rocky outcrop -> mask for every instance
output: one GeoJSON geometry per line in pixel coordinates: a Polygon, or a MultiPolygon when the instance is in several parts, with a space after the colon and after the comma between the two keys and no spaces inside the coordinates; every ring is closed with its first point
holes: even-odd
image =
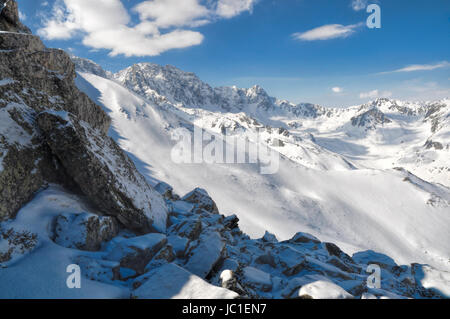
{"type": "Polygon", "coordinates": [[[78,122],[74,116],[66,112],[60,113],[47,111],[38,115],[37,122],[45,137],[47,143],[58,158],[68,173],[79,186],[81,190],[103,213],[117,217],[120,222],[128,228],[139,233],[147,233],[152,230],[152,223],[160,231],[165,231],[167,209],[161,196],[147,184],[144,178],[136,169],[133,163],[112,139],[91,128],[87,123],[78,122]]]}
{"type": "Polygon", "coordinates": [[[0,85],[0,221],[6,219],[13,218],[22,205],[32,198],[33,194],[50,182],[63,184],[73,189],[75,186],[62,169],[61,165],[44,142],[35,121],[36,114],[46,109],[68,110],[87,121],[91,125],[106,132],[109,126],[110,120],[106,114],[85,95],[78,91],[73,81],[75,77],[74,67],[69,58],[62,50],[46,49],[38,37],[32,35],[28,29],[20,23],[18,15],[17,1],[9,0],[0,15],[0,85]]]}
{"type": "Polygon", "coordinates": [[[77,89],[74,80],[76,76],[75,67],[69,56],[63,50],[47,49],[39,39],[20,23],[16,1],[12,0],[7,2],[0,15],[0,74],[0,221],[14,217],[20,207],[49,182],[61,184],[84,195],[101,212],[106,215],[115,216],[126,227],[138,233],[146,233],[153,230],[165,231],[167,210],[164,201],[160,195],[150,187],[131,161],[117,145],[107,135],[111,120],[103,110],[77,89]],[[70,125],[64,125],[64,120],[56,114],[70,118],[70,125]]]}
{"type": "Polygon", "coordinates": [[[11,32],[31,33],[30,29],[21,23],[19,19],[18,6],[16,1],[8,0],[0,0],[0,30],[11,32]]]}

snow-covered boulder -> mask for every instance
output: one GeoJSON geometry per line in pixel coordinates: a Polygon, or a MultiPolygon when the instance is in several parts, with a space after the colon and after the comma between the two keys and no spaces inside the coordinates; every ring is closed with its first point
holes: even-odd
{"type": "Polygon", "coordinates": [[[201,278],[172,263],[171,263],[158,268],[150,273],[144,283],[132,293],[132,297],[142,299],[234,299],[240,296],[236,293],[224,288],[213,286],[201,278]]]}
{"type": "Polygon", "coordinates": [[[96,251],[100,249],[102,243],[110,240],[117,235],[119,228],[115,218],[108,216],[100,216],[90,213],[79,213],[81,214],[60,215],[55,218],[54,229],[54,241],[58,244],[65,247],[89,251],[96,251]]]}
{"type": "Polygon", "coordinates": [[[145,268],[150,261],[167,243],[167,239],[165,235],[156,233],[151,233],[146,235],[130,238],[128,239],[119,237],[114,239],[108,244],[107,251],[108,252],[104,259],[120,262],[120,266],[126,268],[135,270],[137,274],[142,274],[145,272],[145,268]]]}
{"type": "Polygon", "coordinates": [[[353,299],[354,297],[342,288],[330,281],[320,280],[305,285],[300,288],[299,293],[299,298],[310,299],[353,299]]]}
{"type": "Polygon", "coordinates": [[[139,233],[148,233],[154,228],[159,231],[166,231],[167,209],[164,199],[147,183],[145,179],[137,170],[133,163],[113,140],[101,132],[90,127],[87,123],[77,120],[72,114],[65,112],[55,112],[47,111],[39,114],[37,118],[38,125],[45,135],[45,140],[67,171],[87,197],[106,215],[116,216],[119,221],[129,229],[139,233]]]}
{"type": "Polygon", "coordinates": [[[352,257],[354,261],[363,265],[376,264],[383,268],[387,269],[391,269],[393,267],[397,266],[397,265],[393,259],[388,256],[371,250],[367,250],[367,251],[358,252],[354,254],[353,255],[352,257]]]}
{"type": "Polygon", "coordinates": [[[189,253],[188,261],[183,268],[185,268],[194,274],[199,276],[203,278],[207,277],[218,263],[223,259],[224,255],[225,244],[222,239],[218,232],[212,231],[214,232],[207,232],[202,235],[199,240],[199,244],[189,253]]]}
{"type": "Polygon", "coordinates": [[[195,208],[199,209],[203,209],[211,213],[217,214],[220,212],[219,211],[216,204],[212,198],[209,195],[206,190],[199,188],[197,188],[192,191],[184,196],[181,200],[186,202],[195,204],[195,208]]]}

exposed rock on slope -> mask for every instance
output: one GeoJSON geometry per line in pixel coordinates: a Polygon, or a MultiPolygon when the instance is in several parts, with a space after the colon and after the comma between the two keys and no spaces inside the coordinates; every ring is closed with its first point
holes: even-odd
{"type": "Polygon", "coordinates": [[[116,216],[120,222],[128,228],[141,233],[148,233],[152,228],[152,222],[155,222],[155,227],[161,231],[165,231],[167,210],[161,196],[147,184],[143,176],[139,174],[133,163],[117,145],[112,139],[93,129],[85,123],[77,121],[75,117],[66,112],[61,115],[50,112],[41,112],[37,118],[37,122],[45,137],[47,143],[58,158],[68,173],[79,186],[83,193],[105,214],[116,216]]]}
{"type": "Polygon", "coordinates": [[[151,223],[159,230],[165,230],[167,208],[161,196],[149,186],[122,150],[106,135],[111,121],[105,112],[75,87],[74,80],[76,76],[74,65],[65,51],[45,48],[39,38],[33,35],[19,21],[16,1],[9,1],[0,16],[0,75],[0,221],[12,218],[24,203],[31,199],[34,193],[49,182],[62,184],[82,193],[104,214],[116,216],[123,225],[139,233],[152,230],[151,223]],[[64,114],[65,120],[55,114],[64,114]]]}

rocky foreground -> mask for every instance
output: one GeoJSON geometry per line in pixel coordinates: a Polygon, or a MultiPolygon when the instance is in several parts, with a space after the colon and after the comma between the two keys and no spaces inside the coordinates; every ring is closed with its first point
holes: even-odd
{"type": "MultiPolygon", "coordinates": [[[[262,239],[251,239],[239,229],[238,216],[221,216],[214,201],[205,190],[199,188],[180,198],[165,182],[151,187],[129,158],[107,134],[111,121],[104,111],[74,86],[75,70],[69,56],[61,50],[47,49],[38,38],[19,22],[16,1],[10,1],[0,14],[0,276],[0,297],[30,297],[15,286],[28,285],[35,298],[46,297],[51,288],[36,290],[40,277],[31,277],[31,268],[47,269],[60,258],[80,266],[83,280],[102,283],[103,291],[117,287],[127,292],[120,297],[142,298],[444,298],[438,290],[424,287],[423,278],[438,273],[429,266],[416,264],[399,266],[389,257],[370,251],[362,252],[349,256],[332,243],[324,243],[309,234],[298,233],[290,240],[280,242],[268,232],[262,239]],[[60,205],[61,213],[29,215],[40,204],[39,197],[56,184],[82,204],[78,209],[60,205]],[[367,284],[369,263],[381,266],[381,288],[370,288],[367,284]],[[24,272],[23,264],[34,266],[24,272]]],[[[58,199],[50,198],[49,203],[58,199]]]]}

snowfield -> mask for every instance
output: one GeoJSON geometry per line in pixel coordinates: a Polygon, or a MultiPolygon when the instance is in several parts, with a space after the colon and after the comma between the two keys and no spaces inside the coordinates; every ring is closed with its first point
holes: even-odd
{"type": "MultiPolygon", "coordinates": [[[[175,164],[171,159],[171,152],[176,143],[172,138],[174,130],[180,127],[192,128],[194,124],[214,133],[209,123],[208,115],[223,118],[223,112],[188,108],[171,103],[168,99],[158,98],[156,103],[131,91],[115,81],[80,71],[76,82],[79,88],[104,107],[113,120],[110,134],[131,157],[140,171],[154,185],[159,181],[164,181],[173,186],[176,193],[182,195],[196,187],[205,188],[216,202],[221,213],[228,215],[235,213],[240,217],[242,229],[253,237],[260,237],[267,229],[281,239],[287,239],[299,231],[311,233],[322,240],[336,243],[348,253],[369,249],[389,255],[399,263],[427,263],[439,269],[450,269],[450,207],[450,190],[443,185],[429,183],[399,169],[379,169],[367,168],[366,161],[356,169],[349,165],[344,170],[342,164],[337,170],[331,166],[314,169],[286,156],[281,156],[278,173],[271,175],[261,175],[257,164],[175,164]]],[[[316,150],[327,144],[331,150],[331,138],[322,136],[317,139],[316,150]]],[[[358,150],[358,146],[337,140],[335,146],[342,148],[347,147],[350,152],[358,150]]],[[[341,155],[326,151],[333,157],[343,163],[341,155]]],[[[356,134],[363,135],[366,131],[354,128],[356,134]]],[[[245,132],[240,136],[238,131],[237,138],[245,138],[245,132]]],[[[357,158],[349,156],[350,160],[357,162],[357,158]]],[[[320,161],[322,157],[315,157],[314,161],[320,161]]],[[[152,98],[159,95],[151,92],[152,98]]],[[[332,126],[326,129],[332,131],[332,126]]]]}

